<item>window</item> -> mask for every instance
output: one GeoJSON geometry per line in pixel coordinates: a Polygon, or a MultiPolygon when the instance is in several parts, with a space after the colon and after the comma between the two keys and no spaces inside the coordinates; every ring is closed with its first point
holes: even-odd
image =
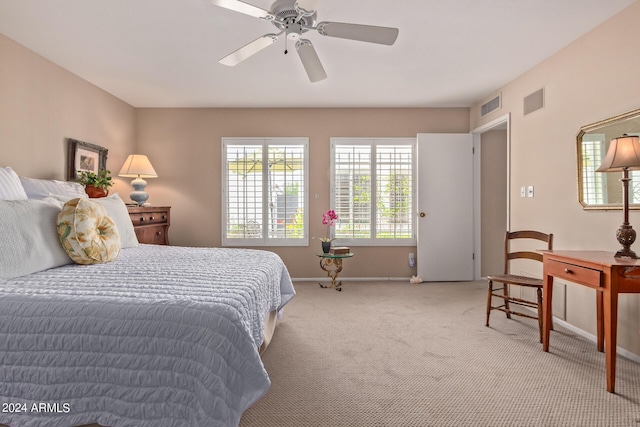
{"type": "Polygon", "coordinates": [[[222,243],[226,246],[292,245],[308,245],[308,214],[307,210],[308,198],[308,162],[307,158],[308,146],[308,138],[222,138],[223,178],[223,230],[222,243]]]}
{"type": "Polygon", "coordinates": [[[416,245],[414,225],[415,172],[414,157],[416,143],[414,138],[383,138],[379,139],[341,138],[331,138],[332,206],[339,218],[334,231],[334,237],[342,243],[354,245],[416,245]]]}
{"type": "Polygon", "coordinates": [[[601,134],[586,134],[583,136],[582,151],[582,162],[583,178],[582,176],[583,195],[585,203],[590,204],[597,204],[606,203],[604,191],[605,186],[604,182],[605,178],[604,174],[595,172],[602,162],[605,143],[605,135],[601,134]]]}

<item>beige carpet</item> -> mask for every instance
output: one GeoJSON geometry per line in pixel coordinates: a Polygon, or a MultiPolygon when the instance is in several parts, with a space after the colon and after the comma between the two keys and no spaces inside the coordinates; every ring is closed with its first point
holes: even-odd
{"type": "Polygon", "coordinates": [[[316,283],[296,283],[297,296],[287,307],[271,344],[264,355],[265,366],[273,383],[267,395],[245,413],[241,422],[241,427],[402,426],[472,426],[503,427],[528,426],[640,426],[640,365],[618,356],[616,395],[606,392],[604,354],[597,352],[595,344],[561,328],[551,332],[551,353],[541,352],[536,321],[528,319],[507,320],[503,313],[493,312],[491,328],[484,327],[486,288],[485,282],[421,284],[344,282],[343,292],[320,288],[316,283]]]}

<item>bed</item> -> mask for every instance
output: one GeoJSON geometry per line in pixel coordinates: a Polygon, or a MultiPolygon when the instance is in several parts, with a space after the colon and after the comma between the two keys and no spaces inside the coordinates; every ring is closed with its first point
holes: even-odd
{"type": "Polygon", "coordinates": [[[243,411],[265,394],[271,384],[258,352],[268,341],[268,323],[296,293],[287,270],[280,257],[271,252],[245,249],[173,247],[137,244],[122,248],[114,261],[84,266],[55,258],[63,258],[53,245],[48,217],[59,211],[53,204],[30,200],[0,201],[0,281],[0,423],[12,426],[73,426],[95,423],[105,426],[237,426],[243,411]],[[39,263],[47,268],[25,274],[13,271],[12,261],[21,257],[23,264],[39,263]]]}

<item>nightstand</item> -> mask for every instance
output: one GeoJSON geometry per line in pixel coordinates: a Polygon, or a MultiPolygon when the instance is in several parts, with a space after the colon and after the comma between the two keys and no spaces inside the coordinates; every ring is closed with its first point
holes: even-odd
{"type": "Polygon", "coordinates": [[[147,244],[168,245],[168,229],[170,225],[170,207],[152,206],[147,207],[128,207],[128,211],[133,224],[136,235],[139,243],[147,244]]]}

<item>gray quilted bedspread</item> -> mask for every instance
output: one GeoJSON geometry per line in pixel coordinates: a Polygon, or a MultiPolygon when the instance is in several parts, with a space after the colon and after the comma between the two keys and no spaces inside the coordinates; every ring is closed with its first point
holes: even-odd
{"type": "Polygon", "coordinates": [[[295,294],[288,272],[280,258],[272,252],[241,249],[199,248],[141,245],[136,248],[123,249],[115,262],[92,266],[70,265],[0,282],[0,423],[16,426],[71,426],[97,422],[105,426],[202,426],[237,426],[242,412],[267,392],[270,382],[257,350],[263,339],[263,324],[268,312],[282,308],[295,294]]]}

